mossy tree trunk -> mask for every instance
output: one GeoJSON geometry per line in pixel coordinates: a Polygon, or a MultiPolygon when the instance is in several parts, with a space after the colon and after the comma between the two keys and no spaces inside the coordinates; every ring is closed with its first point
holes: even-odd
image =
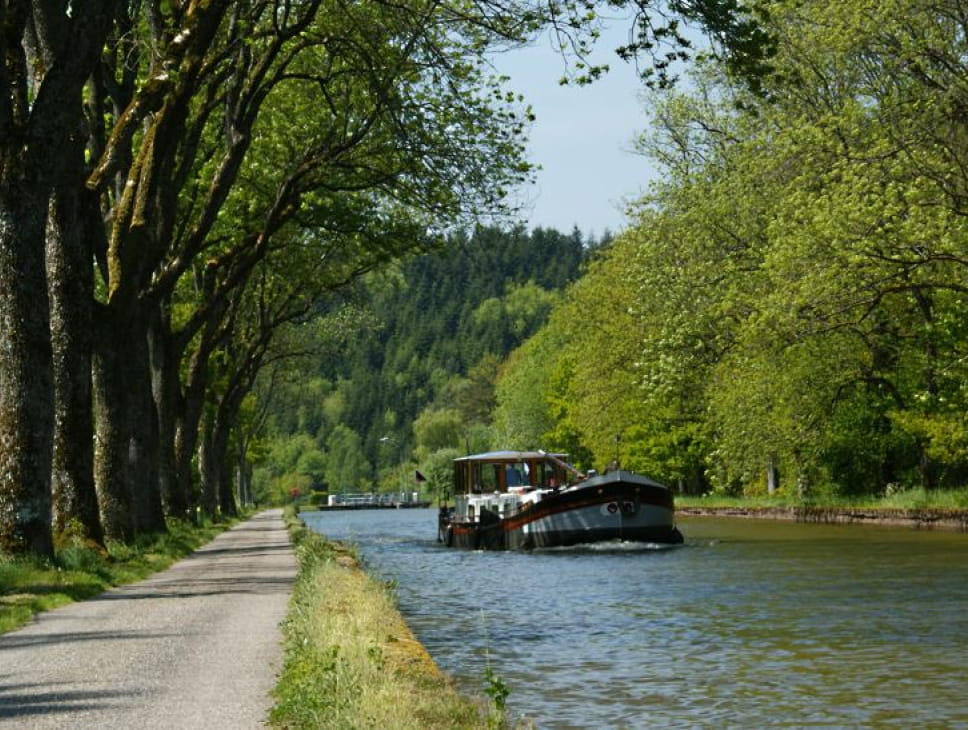
{"type": "Polygon", "coordinates": [[[47,556],[52,555],[50,479],[54,414],[53,401],[54,396],[48,298],[45,271],[44,240],[46,193],[36,191],[36,184],[26,170],[17,171],[4,164],[0,186],[0,348],[0,548],[15,553],[30,552],[47,556]]]}
{"type": "Polygon", "coordinates": [[[129,464],[129,448],[131,435],[127,415],[129,395],[123,364],[127,360],[125,344],[132,335],[124,320],[108,307],[100,307],[97,312],[92,363],[95,424],[95,479],[105,538],[126,542],[135,536],[129,464]]]}
{"type": "Polygon", "coordinates": [[[238,405],[246,393],[242,392],[240,397],[233,397],[223,398],[216,412],[211,442],[217,473],[216,489],[221,513],[228,516],[238,516],[238,508],[233,487],[230,449],[231,429],[238,416],[238,405]]]}
{"type": "Polygon", "coordinates": [[[64,162],[79,143],[74,112],[80,107],[82,87],[97,61],[113,16],[114,3],[107,0],[93,0],[65,9],[61,3],[3,3],[0,12],[3,30],[0,40],[0,244],[0,484],[0,547],[16,552],[52,553],[51,516],[51,477],[54,413],[53,353],[50,336],[50,313],[45,264],[45,240],[47,211],[54,184],[63,178],[64,162]]]}
{"type": "Polygon", "coordinates": [[[138,326],[137,331],[143,335],[134,338],[131,346],[132,358],[125,366],[130,392],[130,406],[127,414],[131,436],[129,451],[129,468],[136,532],[158,532],[166,530],[159,480],[159,431],[158,414],[153,397],[149,357],[148,328],[138,326]]]}
{"type": "Polygon", "coordinates": [[[176,435],[178,415],[181,409],[181,398],[178,367],[179,362],[174,353],[164,310],[160,308],[154,315],[149,327],[149,352],[152,377],[152,388],[158,420],[158,479],[162,503],[166,514],[181,519],[188,519],[190,507],[190,476],[185,481],[179,480],[176,456],[176,435]]]}
{"type": "Polygon", "coordinates": [[[198,451],[198,460],[201,488],[201,496],[200,505],[204,514],[208,517],[214,519],[219,516],[219,493],[218,482],[220,471],[215,445],[213,440],[214,432],[214,416],[210,408],[206,410],[201,420],[199,432],[198,451]]]}
{"type": "Polygon", "coordinates": [[[47,265],[51,306],[51,333],[54,362],[55,411],[52,476],[54,533],[64,532],[70,525],[80,525],[86,537],[98,542],[104,541],[94,481],[91,371],[93,279],[90,227],[87,223],[88,214],[92,209],[97,212],[96,201],[82,190],[82,160],[78,150],[73,152],[72,172],[56,190],[51,200],[47,239],[47,265]]]}

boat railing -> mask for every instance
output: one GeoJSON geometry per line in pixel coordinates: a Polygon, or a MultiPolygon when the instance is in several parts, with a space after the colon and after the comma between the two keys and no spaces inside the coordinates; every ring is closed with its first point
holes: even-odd
{"type": "Polygon", "coordinates": [[[459,497],[452,517],[462,522],[479,523],[481,510],[486,509],[497,514],[503,518],[511,517],[519,513],[526,503],[522,501],[521,496],[523,492],[510,491],[506,493],[500,493],[480,494],[462,498],[467,501],[462,504],[459,497]]]}

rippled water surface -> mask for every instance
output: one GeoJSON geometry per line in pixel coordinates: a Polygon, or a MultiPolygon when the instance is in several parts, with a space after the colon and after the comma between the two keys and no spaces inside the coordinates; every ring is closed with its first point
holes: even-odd
{"type": "Polygon", "coordinates": [[[662,548],[623,544],[521,553],[468,552],[440,547],[436,542],[436,511],[419,509],[302,513],[308,525],[331,538],[356,542],[372,572],[397,583],[400,608],[437,663],[467,688],[479,693],[488,664],[509,685],[511,714],[532,719],[538,728],[755,727],[968,727],[968,535],[877,527],[804,525],[757,520],[697,518],[679,520],[686,544],[662,548]]]}

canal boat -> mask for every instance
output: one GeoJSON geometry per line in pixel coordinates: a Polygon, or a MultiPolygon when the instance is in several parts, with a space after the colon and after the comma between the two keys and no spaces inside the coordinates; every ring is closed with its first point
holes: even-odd
{"type": "Polygon", "coordinates": [[[566,462],[566,455],[538,451],[498,451],[466,456],[454,460],[454,507],[440,507],[437,538],[447,546],[474,549],[498,550],[546,548],[607,541],[629,541],[668,544],[681,543],[684,539],[674,523],[674,496],[669,488],[649,478],[626,470],[614,469],[601,474],[581,472],[566,462]]]}

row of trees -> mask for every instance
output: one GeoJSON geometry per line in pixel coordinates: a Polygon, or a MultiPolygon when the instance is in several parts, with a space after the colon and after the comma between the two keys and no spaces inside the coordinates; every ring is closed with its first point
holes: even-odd
{"type": "Polygon", "coordinates": [[[894,488],[964,486],[968,477],[968,219],[965,208],[968,164],[968,4],[960,0],[880,0],[854,3],[769,2],[764,27],[776,41],[773,68],[755,95],[720,64],[706,64],[693,78],[689,91],[656,96],[652,124],[639,146],[662,166],[662,180],[637,208],[637,221],[600,258],[551,315],[549,325],[511,357],[498,383],[497,441],[565,447],[596,466],[614,459],[693,491],[831,490],[841,494],[877,493],[894,488]]]}
{"type": "MultiPolygon", "coordinates": [[[[53,536],[70,528],[94,539],[128,540],[138,532],[164,529],[166,515],[183,516],[197,506],[210,513],[233,509],[227,464],[230,445],[244,452],[252,438],[236,433],[253,381],[271,362],[301,351],[326,295],[385,262],[440,241],[442,232],[481,213],[501,213],[506,190],[528,177],[522,147],[529,115],[488,71],[486,54],[551,26],[563,47],[582,55],[596,17],[590,2],[523,2],[283,0],[90,0],[10,0],[0,3],[0,408],[0,549],[51,555],[53,536]]],[[[732,0],[719,3],[671,3],[674,15],[696,16],[743,50],[739,63],[747,63],[757,39],[732,0]]],[[[662,43],[680,44],[674,21],[653,23],[648,0],[632,0],[641,34],[625,53],[645,49],[657,57],[660,82],[669,66],[662,43]]]]}
{"type": "Polygon", "coordinates": [[[528,28],[520,9],[431,3],[243,2],[19,2],[0,5],[4,63],[0,86],[0,331],[0,548],[51,554],[52,535],[73,526],[94,539],[128,540],[139,531],[164,529],[165,515],[183,516],[197,505],[209,513],[233,508],[227,473],[229,439],[253,380],[266,363],[306,345],[297,325],[309,319],[325,294],[389,259],[431,243],[438,231],[476,210],[500,212],[504,190],[524,177],[522,112],[487,72],[481,56],[493,40],[518,39],[528,28]]]}

